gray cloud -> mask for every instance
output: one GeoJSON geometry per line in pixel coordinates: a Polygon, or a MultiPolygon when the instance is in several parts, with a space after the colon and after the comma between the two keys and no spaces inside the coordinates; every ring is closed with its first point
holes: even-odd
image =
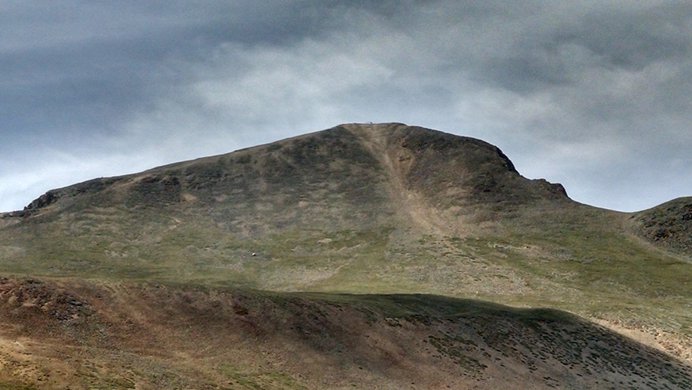
{"type": "Polygon", "coordinates": [[[135,171],[163,163],[218,153],[347,122],[368,121],[399,121],[482,138],[503,148],[524,175],[563,182],[575,200],[625,211],[649,207],[673,197],[692,194],[690,151],[692,147],[692,109],[689,97],[692,90],[692,6],[682,1],[619,2],[615,1],[553,2],[380,1],[158,2],[71,2],[8,2],[0,5],[0,131],[0,209],[18,208],[49,188],[88,178],[135,171]]]}

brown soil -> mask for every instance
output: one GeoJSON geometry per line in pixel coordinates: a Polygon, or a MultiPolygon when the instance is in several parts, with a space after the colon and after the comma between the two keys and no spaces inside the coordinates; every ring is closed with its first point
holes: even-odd
{"type": "Polygon", "coordinates": [[[685,388],[692,385],[692,368],[668,356],[568,314],[553,311],[521,310],[475,301],[463,301],[431,296],[373,296],[274,294],[246,291],[197,289],[158,285],[95,284],[71,281],[20,280],[3,278],[0,286],[0,388],[100,388],[175,389],[332,388],[435,389],[460,388],[493,389],[501,387],[546,389],[551,388],[685,388]]]}

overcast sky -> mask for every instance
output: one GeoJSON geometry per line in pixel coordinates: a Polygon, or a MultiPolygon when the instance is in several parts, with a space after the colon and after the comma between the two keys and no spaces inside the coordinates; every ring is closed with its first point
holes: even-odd
{"type": "Polygon", "coordinates": [[[480,138],[501,147],[524,176],[563,183],[572,199],[602,207],[627,211],[645,209],[676,197],[692,195],[692,1],[503,1],[325,1],[174,1],[64,1],[0,0],[0,211],[19,209],[47,190],[96,177],[132,173],[166,163],[220,153],[351,122],[402,122],[480,138]]]}

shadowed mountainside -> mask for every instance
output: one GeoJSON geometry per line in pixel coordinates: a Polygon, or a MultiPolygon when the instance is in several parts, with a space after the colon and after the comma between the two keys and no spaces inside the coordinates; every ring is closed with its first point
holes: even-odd
{"type": "Polygon", "coordinates": [[[679,389],[692,387],[692,369],[671,357],[567,313],[551,310],[518,309],[483,302],[422,295],[386,295],[282,294],[220,289],[184,288],[162,285],[105,284],[101,286],[75,281],[54,282],[0,278],[0,310],[7,314],[0,318],[0,387],[33,388],[176,388],[300,389],[335,388],[461,388],[494,389],[503,386],[538,389],[629,388],[679,389]]]}

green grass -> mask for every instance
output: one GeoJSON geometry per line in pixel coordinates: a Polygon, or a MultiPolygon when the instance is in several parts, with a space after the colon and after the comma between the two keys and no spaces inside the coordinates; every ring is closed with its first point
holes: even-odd
{"type": "Polygon", "coordinates": [[[67,236],[53,225],[36,224],[6,228],[2,234],[18,237],[15,241],[3,241],[0,245],[19,244],[24,250],[7,257],[0,256],[0,272],[38,276],[79,277],[94,279],[175,282],[214,286],[231,286],[290,291],[318,291],[350,293],[412,293],[421,292],[462,297],[474,297],[513,305],[550,306],[582,314],[606,317],[618,315],[627,320],[644,319],[654,323],[670,323],[676,330],[689,334],[692,322],[687,314],[692,276],[689,264],[678,256],[658,251],[622,232],[611,219],[577,210],[564,213],[541,214],[540,224],[535,215],[522,216],[505,222],[500,232],[462,238],[404,234],[395,227],[325,231],[320,229],[293,229],[252,237],[226,233],[211,221],[184,222],[172,230],[173,218],[184,220],[184,215],[163,216],[146,212],[129,219],[114,210],[107,214],[109,224],[99,224],[95,215],[82,215],[62,228],[75,233],[67,236]],[[476,292],[486,284],[498,287],[476,292]],[[518,291],[512,283],[520,283],[518,291]]]}

